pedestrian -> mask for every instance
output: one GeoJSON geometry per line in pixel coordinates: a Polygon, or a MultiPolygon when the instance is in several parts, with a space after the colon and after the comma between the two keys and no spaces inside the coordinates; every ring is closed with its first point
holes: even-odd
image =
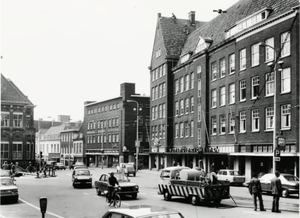
{"type": "Polygon", "coordinates": [[[2,169],[5,170],[9,170],[9,166],[7,161],[4,161],[3,166],[2,164],[2,169]]]}
{"type": "Polygon", "coordinates": [[[176,161],[173,161],[173,166],[176,166],[176,161]]]}
{"type": "Polygon", "coordinates": [[[249,187],[249,191],[253,198],[254,207],[254,211],[257,211],[257,198],[259,199],[260,207],[260,211],[267,211],[264,208],[262,196],[261,192],[262,192],[261,184],[259,179],[257,173],[254,173],[252,179],[250,180],[249,187]]]}
{"type": "Polygon", "coordinates": [[[282,213],[281,212],[279,209],[279,200],[281,196],[282,192],[282,187],[281,180],[279,178],[280,174],[279,171],[277,171],[275,172],[275,176],[271,181],[271,190],[273,197],[272,208],[272,212],[278,213],[282,213]]]}
{"type": "Polygon", "coordinates": [[[10,169],[11,175],[13,175],[14,177],[15,171],[15,166],[13,162],[12,161],[10,165],[10,169]]]}

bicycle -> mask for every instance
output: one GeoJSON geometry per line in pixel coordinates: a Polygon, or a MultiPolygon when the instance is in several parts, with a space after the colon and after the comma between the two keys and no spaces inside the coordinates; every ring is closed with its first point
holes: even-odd
{"type": "Polygon", "coordinates": [[[120,187],[114,187],[114,189],[112,193],[112,197],[110,202],[109,199],[109,192],[106,193],[106,202],[109,203],[109,206],[113,206],[116,207],[116,208],[121,206],[121,198],[119,194],[116,192],[120,191],[120,187]]]}

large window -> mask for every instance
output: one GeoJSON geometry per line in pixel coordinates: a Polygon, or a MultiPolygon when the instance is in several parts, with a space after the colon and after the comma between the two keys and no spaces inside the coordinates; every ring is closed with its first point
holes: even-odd
{"type": "Polygon", "coordinates": [[[22,150],[22,142],[13,142],[12,154],[12,158],[15,159],[23,159],[22,154],[23,153],[22,150]]]}
{"type": "Polygon", "coordinates": [[[246,49],[242,49],[241,51],[240,49],[240,70],[245,70],[246,68],[246,49]]]}
{"type": "Polygon", "coordinates": [[[179,138],[179,126],[177,122],[175,125],[175,138],[179,138]]]}
{"type": "Polygon", "coordinates": [[[181,91],[178,90],[180,90],[179,87],[179,81],[177,78],[175,81],[175,94],[177,94],[181,91]]]}
{"type": "Polygon", "coordinates": [[[240,132],[242,133],[246,132],[246,112],[245,111],[241,111],[240,114],[240,132]]]}
{"type": "Polygon", "coordinates": [[[185,127],[185,137],[189,137],[190,132],[189,123],[187,122],[184,123],[185,127]]]}
{"type": "Polygon", "coordinates": [[[225,58],[222,58],[219,63],[220,67],[219,65],[220,71],[220,75],[221,79],[223,77],[225,77],[226,73],[225,58]]]}
{"type": "Polygon", "coordinates": [[[255,44],[251,46],[251,66],[255,66],[259,65],[259,44],[255,44]]]}
{"type": "Polygon", "coordinates": [[[217,133],[217,119],[214,115],[211,119],[212,125],[212,129],[211,132],[212,130],[212,135],[216,135],[217,133]]]}
{"type": "Polygon", "coordinates": [[[184,101],[182,100],[180,100],[180,114],[183,115],[184,113],[184,101]]]}
{"type": "Polygon", "coordinates": [[[271,73],[267,73],[266,76],[266,96],[270,96],[274,95],[274,72],[269,72],[271,73]]]}
{"type": "Polygon", "coordinates": [[[229,104],[231,104],[235,103],[235,83],[231,83],[233,84],[229,84],[229,104]]]}
{"type": "Polygon", "coordinates": [[[190,97],[190,112],[193,113],[194,111],[194,97],[190,97]]]}
{"type": "Polygon", "coordinates": [[[287,93],[291,91],[291,81],[290,68],[286,68],[281,71],[281,93],[287,93]]]}
{"type": "Polygon", "coordinates": [[[232,133],[230,134],[234,133],[235,129],[235,118],[234,114],[230,113],[229,118],[229,133],[232,133]]]}
{"type": "Polygon", "coordinates": [[[217,106],[217,91],[218,90],[214,89],[212,90],[211,91],[211,107],[214,108],[217,106]]]}
{"type": "Polygon", "coordinates": [[[189,90],[189,83],[190,83],[189,79],[189,75],[185,75],[185,91],[189,90]]]}
{"type": "Polygon", "coordinates": [[[194,87],[194,75],[193,71],[190,75],[190,89],[193,89],[194,87]]]}
{"type": "Polygon", "coordinates": [[[259,95],[259,76],[256,76],[252,78],[252,90],[251,95],[252,93],[252,99],[257,98],[259,95]]]}
{"type": "Polygon", "coordinates": [[[220,106],[224,106],[225,104],[226,95],[225,86],[222,87],[221,86],[219,92],[220,90],[220,106]]]}
{"type": "Polygon", "coordinates": [[[189,112],[189,98],[186,98],[185,101],[185,113],[188,114],[189,112]]]}
{"type": "Polygon", "coordinates": [[[291,125],[291,112],[290,110],[291,106],[292,105],[289,104],[281,106],[281,128],[284,129],[290,129],[291,125]]]}
{"type": "Polygon", "coordinates": [[[284,32],[286,33],[281,34],[281,49],[282,47],[281,53],[281,57],[287,56],[290,55],[290,33],[288,32],[284,32]]]}
{"type": "Polygon", "coordinates": [[[240,82],[240,101],[245,101],[246,99],[246,82],[247,81],[243,80],[241,81],[240,82]]]}
{"type": "Polygon", "coordinates": [[[184,77],[181,77],[180,80],[180,92],[183,92],[184,90],[184,77]]]}
{"type": "Polygon", "coordinates": [[[194,121],[191,121],[190,124],[190,137],[193,137],[194,135],[194,121]]]}
{"type": "Polygon", "coordinates": [[[162,83],[162,97],[165,97],[166,95],[166,83],[164,83],[166,82],[162,83]]]}
{"type": "Polygon", "coordinates": [[[177,100],[175,103],[175,116],[178,116],[179,114],[179,104],[177,100]]]}
{"type": "Polygon", "coordinates": [[[253,110],[252,111],[252,131],[259,131],[259,110],[257,109],[253,110]]]}
{"type": "Polygon", "coordinates": [[[235,54],[231,54],[229,57],[229,74],[234,74],[235,72],[235,54]]]}
{"type": "Polygon", "coordinates": [[[217,78],[217,66],[216,62],[213,62],[211,65],[211,80],[216,80],[217,78]]]}
{"type": "Polygon", "coordinates": [[[225,115],[220,115],[220,134],[225,134],[226,132],[226,120],[225,115]]]}
{"type": "Polygon", "coordinates": [[[180,138],[183,138],[184,136],[184,124],[182,121],[180,124],[180,138]]]}
{"type": "Polygon", "coordinates": [[[164,102],[162,105],[162,118],[165,118],[166,112],[166,106],[164,102]]]}
{"type": "Polygon", "coordinates": [[[23,127],[23,115],[22,113],[14,112],[13,115],[13,126],[16,127],[23,127]]]}
{"type": "Polygon", "coordinates": [[[268,46],[265,46],[265,61],[268,62],[273,61],[275,56],[274,55],[274,38],[272,38],[274,37],[270,38],[266,40],[265,39],[265,44],[268,46]]]}
{"type": "Polygon", "coordinates": [[[272,130],[274,127],[274,109],[273,107],[269,107],[267,108],[266,109],[266,130],[272,130]]]}
{"type": "Polygon", "coordinates": [[[1,127],[9,127],[9,112],[1,112],[1,127]]]}
{"type": "Polygon", "coordinates": [[[9,146],[8,142],[1,142],[1,160],[5,160],[9,159],[9,150],[8,146],[9,148],[8,144],[9,146]]]}

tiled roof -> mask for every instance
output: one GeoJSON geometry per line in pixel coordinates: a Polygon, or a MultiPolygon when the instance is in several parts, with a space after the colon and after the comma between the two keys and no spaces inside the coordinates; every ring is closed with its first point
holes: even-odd
{"type": "Polygon", "coordinates": [[[202,22],[196,21],[196,22],[195,26],[191,26],[189,20],[187,19],[180,19],[172,17],[161,17],[159,20],[163,38],[164,44],[166,51],[166,55],[167,57],[171,57],[178,58],[181,53],[182,48],[189,34],[195,30],[197,28],[198,28],[206,22],[202,22]],[[188,29],[188,32],[184,31],[188,29]]]}
{"type": "Polygon", "coordinates": [[[265,8],[271,8],[271,13],[267,20],[269,20],[281,14],[283,14],[289,11],[294,7],[299,6],[299,0],[241,0],[236,3],[226,10],[228,13],[223,13],[219,15],[215,18],[193,32],[188,38],[186,42],[182,51],[182,55],[190,51],[194,51],[196,47],[199,37],[200,36],[205,39],[205,38],[209,38],[213,40],[211,47],[218,44],[225,40],[225,31],[232,27],[238,22],[256,12],[265,8]]]}
{"type": "Polygon", "coordinates": [[[31,102],[19,89],[11,80],[7,79],[1,74],[1,102],[10,102],[23,103],[29,105],[33,105],[31,102]]]}
{"type": "Polygon", "coordinates": [[[66,126],[63,124],[59,126],[54,126],[50,127],[46,133],[46,135],[49,135],[60,134],[60,132],[66,129],[66,126]]]}

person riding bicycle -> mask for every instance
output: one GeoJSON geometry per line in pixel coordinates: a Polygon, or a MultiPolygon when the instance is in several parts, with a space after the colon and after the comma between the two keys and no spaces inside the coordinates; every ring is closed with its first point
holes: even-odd
{"type": "Polygon", "coordinates": [[[117,183],[118,187],[119,185],[118,181],[114,175],[113,171],[112,173],[111,171],[110,176],[108,180],[109,185],[108,188],[108,197],[110,203],[113,195],[114,189],[114,188],[117,183]]]}

